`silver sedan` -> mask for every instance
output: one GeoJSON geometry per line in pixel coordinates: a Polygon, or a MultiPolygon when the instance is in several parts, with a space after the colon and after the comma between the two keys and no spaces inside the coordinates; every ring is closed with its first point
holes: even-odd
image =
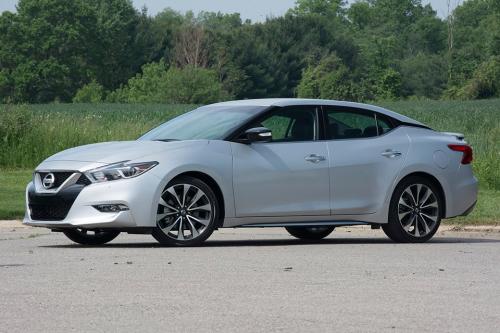
{"type": "Polygon", "coordinates": [[[200,245],[218,228],[251,227],[285,227],[290,234],[301,239],[317,240],[328,236],[337,226],[370,225],[374,228],[381,228],[393,240],[399,242],[425,242],[435,234],[442,219],[468,214],[476,204],[478,184],[471,167],[473,152],[461,134],[438,132],[410,118],[382,108],[364,104],[324,100],[288,99],[264,99],[227,102],[204,106],[169,121],[147,133],[136,141],[99,143],[66,150],[46,159],[35,170],[33,180],[27,186],[25,224],[61,232],[75,242],[88,245],[103,244],[112,240],[121,232],[151,234],[162,244],[184,246],[200,245]]]}

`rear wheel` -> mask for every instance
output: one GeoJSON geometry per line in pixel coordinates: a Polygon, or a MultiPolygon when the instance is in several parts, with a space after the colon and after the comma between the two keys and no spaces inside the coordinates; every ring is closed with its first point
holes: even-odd
{"type": "Polygon", "coordinates": [[[410,177],[399,184],[394,191],[390,204],[388,224],[381,226],[388,237],[397,242],[415,242],[413,243],[425,242],[432,238],[437,231],[439,227],[443,213],[443,200],[438,189],[434,183],[422,177],[410,177]]]}
{"type": "Polygon", "coordinates": [[[115,239],[121,232],[115,231],[96,230],[76,229],[71,229],[63,231],[66,237],[67,237],[74,242],[84,245],[102,245],[107,243],[115,239]]]}
{"type": "Polygon", "coordinates": [[[319,240],[324,238],[331,234],[336,227],[330,226],[325,226],[323,227],[286,227],[285,229],[293,236],[299,239],[312,240],[319,240]]]}
{"type": "Polygon", "coordinates": [[[160,196],[156,214],[157,226],[154,230],[152,235],[159,242],[164,245],[187,246],[195,246],[199,245],[207,239],[212,233],[216,227],[216,223],[218,220],[218,201],[212,189],[205,183],[199,179],[187,176],[183,176],[173,180],[172,182],[168,184],[160,196]]]}

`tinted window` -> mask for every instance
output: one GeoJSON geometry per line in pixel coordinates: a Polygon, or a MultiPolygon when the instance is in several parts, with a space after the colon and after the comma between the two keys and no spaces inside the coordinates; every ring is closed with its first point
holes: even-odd
{"type": "Polygon", "coordinates": [[[266,127],[272,131],[272,142],[278,142],[305,141],[314,141],[317,137],[317,130],[318,126],[316,109],[312,107],[293,107],[289,108],[279,109],[270,113],[268,116],[253,124],[249,127],[266,127]]]}
{"type": "Polygon", "coordinates": [[[377,125],[375,117],[373,113],[360,113],[355,111],[333,110],[327,110],[327,127],[328,139],[345,139],[360,138],[373,137],[378,135],[377,130],[377,125]]]}
{"type": "Polygon", "coordinates": [[[376,116],[377,120],[377,124],[379,129],[379,135],[382,135],[388,132],[394,128],[394,127],[388,118],[380,114],[377,114],[376,116]]]}

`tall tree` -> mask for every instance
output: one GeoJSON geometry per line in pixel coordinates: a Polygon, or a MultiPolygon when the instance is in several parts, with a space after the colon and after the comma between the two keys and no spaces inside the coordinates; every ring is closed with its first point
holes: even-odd
{"type": "Polygon", "coordinates": [[[342,15],[344,11],[347,1],[343,0],[297,0],[295,3],[295,7],[290,11],[292,14],[301,15],[313,14],[329,16],[333,16],[342,15]]]}
{"type": "Polygon", "coordinates": [[[92,59],[96,66],[97,70],[95,74],[98,82],[108,89],[115,88],[132,76],[139,70],[142,64],[140,54],[137,49],[144,46],[139,42],[136,46],[136,38],[140,21],[139,13],[134,8],[131,0],[88,0],[87,2],[92,6],[97,19],[96,31],[98,44],[91,52],[92,59]]]}
{"type": "Polygon", "coordinates": [[[177,33],[175,42],[174,57],[174,62],[177,66],[182,68],[187,66],[191,66],[195,68],[201,67],[205,69],[208,65],[209,58],[207,42],[207,35],[204,26],[194,20],[194,18],[185,21],[184,26],[177,33]]]}
{"type": "Polygon", "coordinates": [[[1,22],[0,53],[2,65],[2,73],[9,76],[7,87],[0,88],[3,92],[8,91],[8,95],[3,97],[4,101],[9,100],[16,102],[26,101],[33,102],[47,102],[55,99],[70,100],[76,90],[90,79],[92,69],[89,71],[90,60],[95,49],[97,37],[95,32],[96,18],[92,9],[88,2],[79,0],[69,2],[62,0],[20,0],[17,7],[17,14],[3,14],[1,22]]]}

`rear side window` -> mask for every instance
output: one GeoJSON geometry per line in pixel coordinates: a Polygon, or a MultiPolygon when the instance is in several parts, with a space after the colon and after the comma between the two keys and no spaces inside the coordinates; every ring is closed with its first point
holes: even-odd
{"type": "Polygon", "coordinates": [[[389,118],[385,116],[380,114],[376,114],[377,126],[378,124],[379,131],[379,135],[382,135],[389,132],[390,131],[394,128],[393,122],[391,122],[389,118]]]}
{"type": "Polygon", "coordinates": [[[371,111],[365,110],[338,107],[338,108],[325,108],[326,120],[326,136],[328,140],[365,138],[376,137],[384,134],[388,132],[393,128],[392,124],[388,118],[371,111]]]}

